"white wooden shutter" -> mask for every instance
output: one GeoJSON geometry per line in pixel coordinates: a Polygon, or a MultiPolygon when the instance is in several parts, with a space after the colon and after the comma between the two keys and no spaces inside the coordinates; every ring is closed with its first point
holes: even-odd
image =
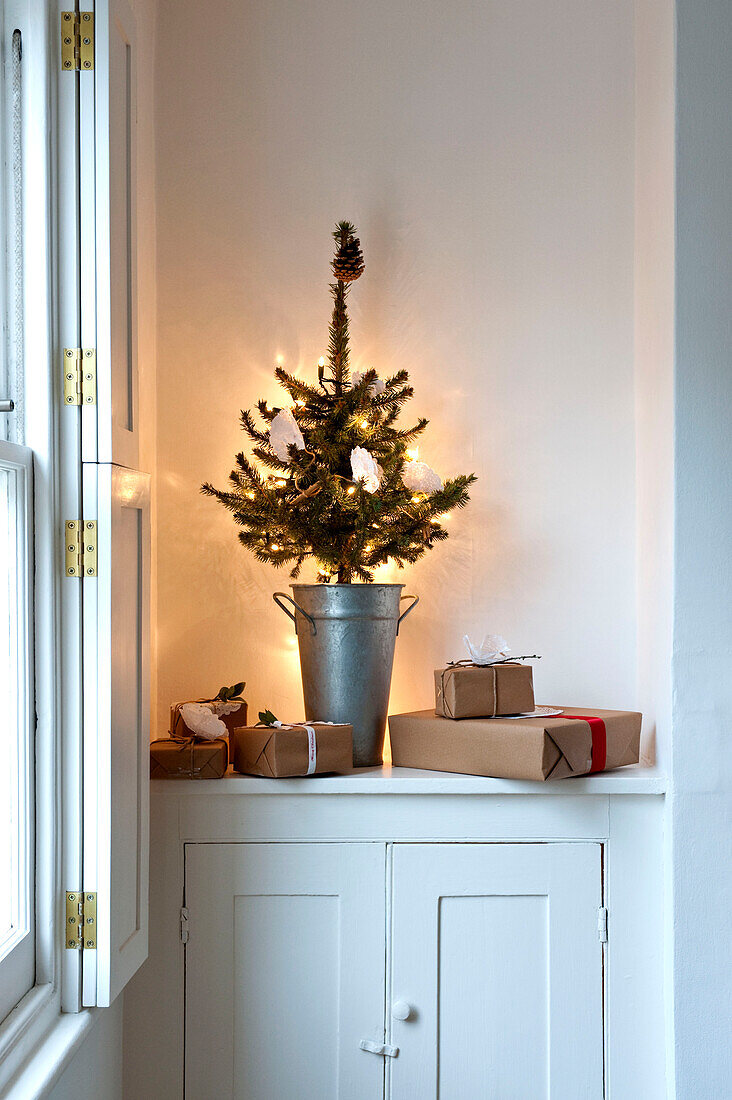
{"type": "Polygon", "coordinates": [[[82,347],[96,347],[97,381],[97,405],[82,406],[82,452],[84,461],[110,462],[135,469],[139,466],[139,394],[137,338],[136,171],[136,38],[134,17],[127,0],[96,0],[94,6],[95,28],[95,65],[92,82],[82,72],[80,84],[82,347]]]}
{"type": "Polygon", "coordinates": [[[86,530],[85,545],[97,545],[95,575],[83,577],[84,724],[83,797],[83,890],[97,893],[97,921],[96,948],[82,952],[82,1004],[108,1006],[147,957],[148,883],[149,747],[150,498],[148,475],[110,464],[83,464],[83,504],[85,521],[95,521],[95,530],[86,530]]]}
{"type": "Polygon", "coordinates": [[[82,601],[83,639],[83,750],[82,891],[97,894],[96,945],[82,952],[82,1005],[109,1005],[147,956],[149,676],[149,567],[150,547],[149,476],[136,470],[140,462],[137,335],[136,216],[136,37],[133,13],[127,0],[98,0],[80,7],[94,16],[94,69],[78,73],[80,347],[96,349],[96,403],[80,406],[83,520],[96,526],[85,530],[85,543],[96,542],[97,564],[93,575],[84,569],[82,601]]]}

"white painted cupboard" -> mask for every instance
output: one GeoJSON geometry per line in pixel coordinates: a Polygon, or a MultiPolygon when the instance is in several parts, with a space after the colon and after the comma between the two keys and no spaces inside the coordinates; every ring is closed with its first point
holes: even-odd
{"type": "Polygon", "coordinates": [[[190,844],[186,854],[186,905],[189,923],[186,956],[186,1097],[240,1097],[255,1100],[300,1100],[303,1096],[376,1098],[382,1095],[384,1061],[359,1049],[361,1038],[383,1042],[385,931],[385,850],[379,844],[190,844]]]}
{"type": "Polygon", "coordinates": [[[371,768],[353,776],[279,781],[232,777],[214,783],[153,783],[150,957],[125,992],[125,1096],[195,1100],[382,1100],[532,1100],[539,1097],[567,1100],[664,1096],[660,862],[662,786],[657,778],[622,773],[545,785],[371,768]]]}

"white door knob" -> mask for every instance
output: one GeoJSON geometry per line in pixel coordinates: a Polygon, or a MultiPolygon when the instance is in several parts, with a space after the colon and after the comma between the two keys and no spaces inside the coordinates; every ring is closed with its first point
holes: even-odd
{"type": "Polygon", "coordinates": [[[395,1019],[404,1021],[410,1017],[412,1010],[410,1004],[403,1000],[399,1000],[393,1003],[391,1011],[392,1017],[395,1019]]]}

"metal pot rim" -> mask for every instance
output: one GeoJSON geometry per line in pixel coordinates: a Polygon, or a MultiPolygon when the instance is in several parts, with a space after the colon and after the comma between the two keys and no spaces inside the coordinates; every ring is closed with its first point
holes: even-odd
{"type": "Polygon", "coordinates": [[[288,586],[294,589],[315,588],[332,590],[336,588],[345,589],[352,589],[356,588],[367,589],[390,588],[405,588],[405,583],[374,583],[368,582],[346,583],[338,583],[328,584],[321,582],[319,583],[292,583],[288,586]]]}

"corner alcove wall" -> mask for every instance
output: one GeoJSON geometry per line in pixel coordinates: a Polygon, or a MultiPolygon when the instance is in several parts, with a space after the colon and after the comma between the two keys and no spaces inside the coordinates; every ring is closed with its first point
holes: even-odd
{"type": "Polygon", "coordinates": [[[275,400],[272,366],[280,354],[289,368],[309,372],[326,346],[331,222],[345,216],[357,222],[366,252],[367,272],[352,294],[353,366],[408,367],[415,386],[414,412],[432,417],[421,455],[443,474],[472,469],[480,476],[469,510],[450,519],[455,536],[405,575],[386,573],[422,596],[398,643],[392,708],[430,705],[432,667],[461,653],[464,632],[500,631],[516,649],[545,654],[535,673],[540,701],[643,708],[649,714],[647,746],[650,752],[663,670],[638,658],[639,643],[658,648],[652,579],[658,535],[654,480],[666,476],[657,451],[645,445],[650,420],[662,441],[668,424],[654,407],[656,350],[650,316],[657,317],[653,270],[665,242],[639,237],[635,209],[651,208],[655,159],[638,132],[654,128],[654,69],[639,80],[636,65],[653,43],[651,0],[619,0],[522,0],[519,4],[427,1],[416,10],[404,0],[320,0],[241,5],[214,0],[206,6],[206,34],[200,34],[201,6],[193,0],[162,0],[159,9],[156,100],[158,235],[158,731],[166,729],[168,704],[244,677],[250,701],[293,719],[302,709],[295,639],[270,594],[289,580],[242,552],[229,516],[197,492],[204,478],[222,484],[242,443],[237,412],[261,396],[275,400]]]}

